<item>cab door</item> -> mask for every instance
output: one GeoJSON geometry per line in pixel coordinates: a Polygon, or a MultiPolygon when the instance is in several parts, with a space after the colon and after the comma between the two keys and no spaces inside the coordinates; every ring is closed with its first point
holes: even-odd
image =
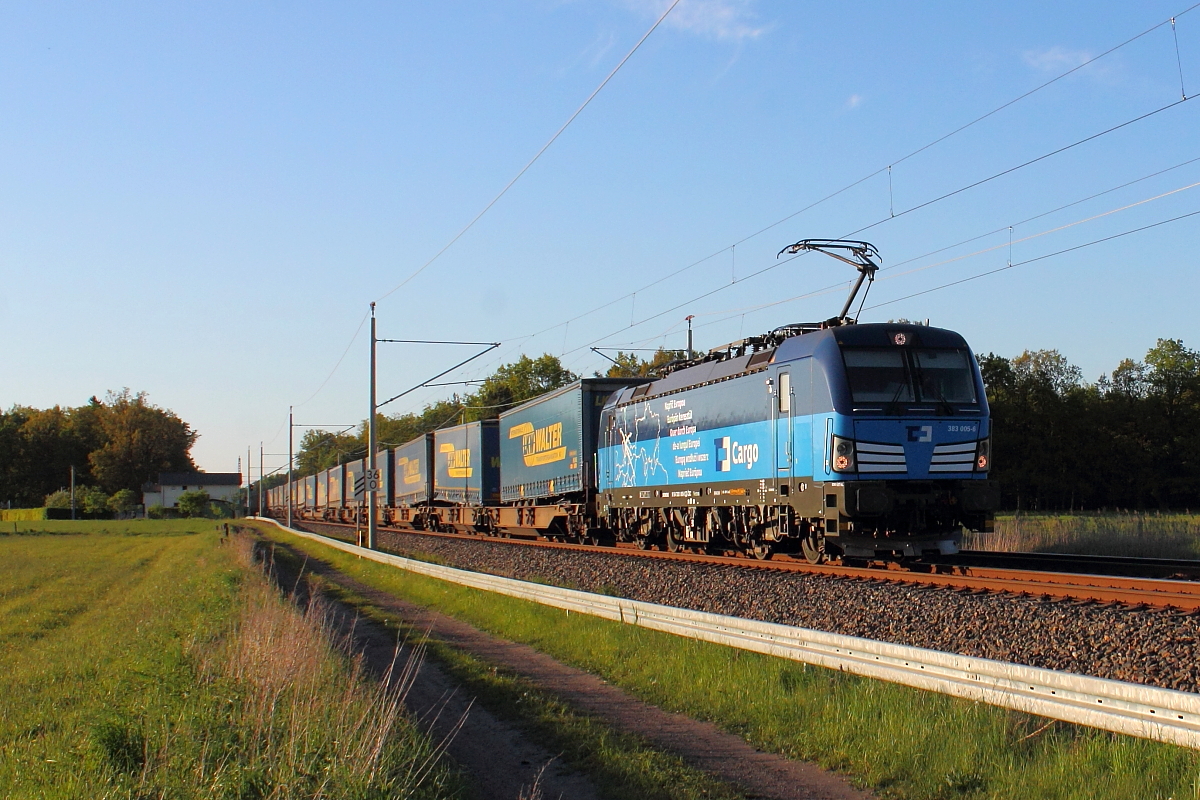
{"type": "Polygon", "coordinates": [[[792,379],[792,371],[790,367],[779,371],[776,377],[776,386],[774,415],[775,419],[775,436],[774,447],[776,467],[776,479],[779,484],[790,484],[793,472],[793,426],[795,402],[795,390],[792,379]]]}
{"type": "Polygon", "coordinates": [[[812,357],[805,357],[791,364],[792,402],[791,440],[792,444],[791,475],[796,481],[808,481],[813,475],[812,455],[813,449],[812,417],[813,411],[812,388],[812,357]]]}

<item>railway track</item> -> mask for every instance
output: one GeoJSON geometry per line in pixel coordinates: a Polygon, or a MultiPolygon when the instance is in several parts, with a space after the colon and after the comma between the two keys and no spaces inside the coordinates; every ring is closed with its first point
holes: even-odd
{"type": "MultiPolygon", "coordinates": [[[[621,555],[629,557],[672,560],[700,564],[823,575],[850,580],[883,582],[927,586],[968,593],[992,593],[1045,598],[1053,600],[1162,609],[1191,614],[1200,612],[1200,569],[1196,562],[1155,559],[1131,559],[1096,556],[1087,557],[1041,554],[968,551],[933,562],[891,563],[880,562],[874,566],[813,565],[801,559],[778,556],[768,562],[739,556],[641,550],[630,544],[606,547],[517,538],[501,538],[453,533],[441,533],[381,527],[381,532],[470,541],[483,541],[519,547],[535,547],[621,555]],[[1169,578],[1118,573],[1123,566],[1144,572],[1171,570],[1169,578]]],[[[301,521],[305,526],[350,532],[357,529],[353,524],[301,521]]],[[[338,537],[354,542],[353,534],[338,537]]]]}

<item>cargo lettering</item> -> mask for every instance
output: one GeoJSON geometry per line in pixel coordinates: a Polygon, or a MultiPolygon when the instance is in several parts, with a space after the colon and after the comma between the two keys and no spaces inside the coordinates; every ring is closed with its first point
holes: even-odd
{"type": "Polygon", "coordinates": [[[456,449],[454,443],[445,443],[439,446],[439,450],[446,455],[448,476],[452,478],[471,478],[474,470],[471,466],[471,449],[456,449]]]}
{"type": "Polygon", "coordinates": [[[397,460],[396,465],[401,474],[404,484],[408,485],[417,484],[422,482],[421,468],[419,459],[412,459],[403,457],[397,460]]]}
{"type": "Polygon", "coordinates": [[[759,459],[759,450],[758,445],[753,443],[744,445],[730,439],[732,437],[722,437],[715,440],[717,472],[730,472],[733,465],[744,465],[748,469],[752,469],[754,465],[759,459]]]}
{"type": "MultiPolygon", "coordinates": [[[[552,463],[566,459],[566,449],[562,444],[562,436],[563,424],[558,421],[547,426],[530,430],[521,434],[521,442],[523,459],[525,466],[538,466],[552,463]]],[[[527,427],[532,428],[532,424],[527,427]]]]}

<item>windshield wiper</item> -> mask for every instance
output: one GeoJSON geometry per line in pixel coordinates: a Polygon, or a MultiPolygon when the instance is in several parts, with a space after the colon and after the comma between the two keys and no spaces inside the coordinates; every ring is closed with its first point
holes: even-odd
{"type": "Polygon", "coordinates": [[[907,388],[912,390],[906,368],[905,373],[905,381],[898,384],[897,389],[893,395],[892,399],[885,405],[885,413],[895,416],[900,415],[897,408],[901,394],[907,388]]]}
{"type": "MultiPolygon", "coordinates": [[[[939,404],[943,413],[950,416],[955,415],[955,410],[953,406],[946,398],[940,387],[940,384],[935,380],[933,384],[933,388],[936,393],[935,399],[939,404]]],[[[921,398],[923,402],[926,387],[925,374],[923,369],[917,361],[914,365],[916,372],[917,384],[921,391],[921,398]]]]}

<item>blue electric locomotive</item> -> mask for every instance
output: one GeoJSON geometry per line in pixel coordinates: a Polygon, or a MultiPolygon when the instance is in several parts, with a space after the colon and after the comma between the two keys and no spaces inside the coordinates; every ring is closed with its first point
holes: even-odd
{"type": "Polygon", "coordinates": [[[857,324],[846,316],[858,287],[875,273],[874,249],[867,243],[806,240],[791,251],[850,249],[857,267],[861,276],[840,316],[819,324],[795,325],[721,347],[651,383],[625,388],[611,395],[602,413],[597,478],[599,516],[615,537],[644,547],[738,549],[764,558],[779,550],[799,550],[815,564],[833,555],[856,560],[956,553],[962,529],[989,530],[1000,495],[989,479],[989,412],[978,365],[963,337],[951,331],[911,324],[857,324]]]}
{"type": "MultiPolygon", "coordinates": [[[[966,342],[956,332],[913,324],[860,324],[848,315],[857,292],[875,276],[877,251],[865,242],[804,239],[784,251],[818,250],[855,266],[860,276],[838,316],[820,323],[786,326],[668,366],[658,378],[586,378],[503,412],[499,419],[426,434],[396,450],[382,517],[386,523],[407,528],[528,536],[592,543],[624,541],[670,549],[738,550],[764,559],[779,551],[798,551],[815,564],[834,556],[851,560],[949,554],[957,550],[963,528],[989,530],[999,501],[998,489],[989,478],[989,411],[978,366],[966,342]]],[[[316,477],[312,516],[344,520],[354,492],[338,467],[316,477]]]]}

